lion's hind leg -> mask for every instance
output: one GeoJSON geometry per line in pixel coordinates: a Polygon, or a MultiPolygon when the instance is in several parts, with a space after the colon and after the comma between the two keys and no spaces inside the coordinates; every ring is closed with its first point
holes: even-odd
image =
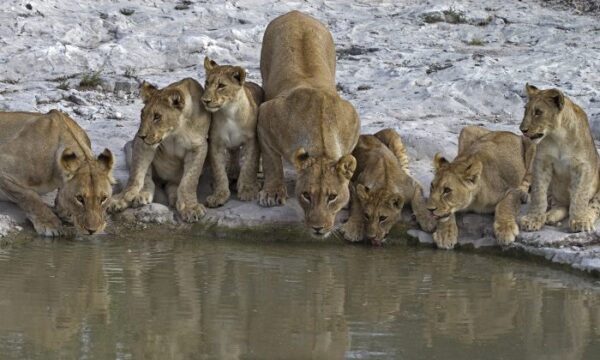
{"type": "Polygon", "coordinates": [[[402,168],[406,171],[408,171],[408,157],[404,146],[399,135],[395,130],[391,129],[384,129],[374,134],[382,143],[388,147],[399,161],[402,168]]]}

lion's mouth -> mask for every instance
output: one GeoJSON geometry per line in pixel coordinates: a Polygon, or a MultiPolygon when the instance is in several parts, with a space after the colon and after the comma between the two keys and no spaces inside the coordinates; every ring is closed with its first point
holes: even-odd
{"type": "Polygon", "coordinates": [[[531,135],[528,137],[532,140],[542,139],[541,138],[545,135],[542,133],[539,133],[531,135]]]}
{"type": "Polygon", "coordinates": [[[448,219],[450,215],[449,212],[448,214],[438,215],[433,214],[434,219],[439,221],[443,221],[448,219]]]}

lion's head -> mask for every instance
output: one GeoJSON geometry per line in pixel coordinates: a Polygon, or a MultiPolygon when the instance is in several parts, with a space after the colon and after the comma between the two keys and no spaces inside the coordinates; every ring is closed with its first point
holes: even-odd
{"type": "Polygon", "coordinates": [[[404,200],[401,194],[384,189],[376,190],[372,190],[368,187],[362,184],[356,184],[356,194],[363,210],[365,238],[373,245],[380,246],[391,229],[401,218],[401,212],[404,205],[404,200]]]}
{"type": "Polygon", "coordinates": [[[559,116],[565,105],[565,96],[557,89],[551,89],[541,90],[534,86],[526,84],[526,90],[528,97],[528,101],[525,107],[524,117],[520,126],[522,133],[529,138],[536,144],[540,142],[548,133],[561,126],[559,116]]]}
{"type": "Polygon", "coordinates": [[[56,200],[56,204],[59,214],[74,223],[78,231],[88,235],[103,231],[106,225],[105,210],[112,193],[112,185],[114,181],[112,174],[114,159],[110,150],[106,149],[96,158],[89,159],[67,147],[58,159],[58,166],[63,176],[63,185],[59,188],[56,200]]]}
{"type": "Polygon", "coordinates": [[[427,202],[427,207],[438,221],[446,221],[450,215],[469,206],[473,199],[473,195],[479,184],[482,171],[482,163],[478,160],[472,159],[450,163],[438,153],[434,159],[435,176],[431,184],[431,189],[429,198],[427,202]]]}
{"type": "Polygon", "coordinates": [[[294,164],[298,174],[295,187],[296,196],[305,214],[305,223],[311,230],[311,234],[317,237],[324,237],[329,235],[334,226],[336,214],[349,202],[349,182],[356,168],[356,159],[351,155],[346,155],[336,162],[329,159],[311,157],[302,147],[294,153],[294,164]]]}
{"type": "Polygon", "coordinates": [[[144,104],[141,114],[141,123],[137,134],[147,145],[157,145],[165,138],[181,126],[183,119],[183,111],[186,105],[185,96],[183,92],[175,88],[169,88],[159,89],[145,81],[141,87],[141,94],[144,104]]]}
{"type": "Polygon", "coordinates": [[[201,99],[206,110],[210,112],[215,112],[227,105],[232,101],[235,101],[240,91],[243,88],[246,76],[246,71],[242,67],[225,65],[219,65],[214,61],[206,57],[204,63],[206,74],[205,90],[201,99]]]}

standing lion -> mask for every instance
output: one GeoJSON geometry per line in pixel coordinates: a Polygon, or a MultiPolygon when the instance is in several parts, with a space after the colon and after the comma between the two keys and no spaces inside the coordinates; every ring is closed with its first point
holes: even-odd
{"type": "Polygon", "coordinates": [[[337,94],[335,78],[336,56],[332,35],[321,22],[296,10],[272,20],[265,31],[261,56],[261,71],[266,102],[259,107],[258,132],[262,155],[265,180],[263,188],[259,194],[259,203],[263,206],[274,206],[284,204],[287,196],[284,180],[282,157],[295,166],[297,174],[295,193],[305,213],[305,223],[316,237],[327,236],[333,228],[336,214],[349,202],[349,182],[356,167],[356,161],[351,153],[358,141],[360,122],[354,107],[337,94]]]}

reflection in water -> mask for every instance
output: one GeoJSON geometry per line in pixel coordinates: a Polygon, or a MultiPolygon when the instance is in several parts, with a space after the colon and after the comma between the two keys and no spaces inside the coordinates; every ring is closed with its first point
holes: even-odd
{"type": "Polygon", "coordinates": [[[154,239],[103,238],[72,242],[66,241],[34,240],[24,245],[0,249],[0,358],[241,359],[340,359],[345,358],[408,359],[457,358],[592,359],[600,352],[600,287],[594,281],[531,264],[494,257],[401,247],[378,249],[339,245],[245,243],[240,241],[211,241],[153,234],[154,239]]]}

